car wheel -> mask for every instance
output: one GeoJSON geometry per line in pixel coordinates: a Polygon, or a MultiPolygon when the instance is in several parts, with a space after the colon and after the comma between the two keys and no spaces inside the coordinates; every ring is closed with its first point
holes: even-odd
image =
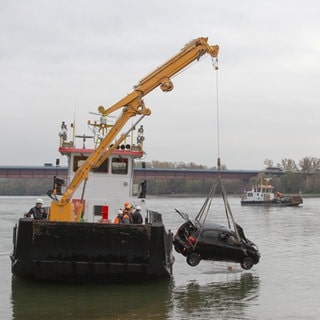
{"type": "Polygon", "coordinates": [[[253,264],[253,259],[250,257],[246,257],[246,259],[245,257],[241,263],[241,267],[245,270],[247,270],[251,269],[254,263],[253,264]]]}
{"type": "Polygon", "coordinates": [[[193,267],[198,265],[200,263],[201,259],[201,258],[200,254],[196,253],[197,252],[193,252],[191,253],[187,256],[186,260],[189,265],[193,267]]]}

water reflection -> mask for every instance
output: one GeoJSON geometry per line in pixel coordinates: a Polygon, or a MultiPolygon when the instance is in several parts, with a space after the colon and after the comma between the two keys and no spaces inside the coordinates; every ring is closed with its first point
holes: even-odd
{"type": "Polygon", "coordinates": [[[239,278],[231,281],[223,282],[214,282],[203,285],[194,280],[189,282],[186,286],[177,287],[173,289],[173,299],[175,306],[175,310],[176,318],[184,319],[191,315],[202,318],[215,316],[219,319],[229,318],[227,319],[248,319],[245,310],[250,302],[258,297],[259,286],[260,282],[258,277],[250,273],[240,273],[239,278]]]}
{"type": "Polygon", "coordinates": [[[229,318],[249,319],[245,309],[258,296],[259,284],[259,278],[250,273],[234,274],[231,281],[210,282],[202,285],[196,280],[192,280],[181,286],[175,286],[174,280],[168,281],[154,281],[141,284],[123,285],[82,285],[50,284],[29,281],[12,277],[12,295],[11,299],[13,312],[13,319],[19,320],[38,319],[89,319],[187,319],[191,316],[198,318],[210,318],[214,316],[219,319],[229,318]]]}
{"type": "MultiPolygon", "coordinates": [[[[318,293],[320,286],[319,268],[320,262],[320,212],[320,198],[306,199],[302,208],[274,208],[270,209],[241,207],[238,199],[234,198],[236,219],[245,229],[247,236],[256,242],[262,254],[262,261],[250,271],[242,271],[238,265],[232,265],[231,272],[228,264],[204,261],[195,268],[189,267],[181,255],[175,254],[174,275],[172,282],[160,283],[155,282],[129,286],[86,286],[49,285],[38,283],[27,282],[11,278],[10,259],[4,255],[0,257],[1,282],[0,299],[0,319],[11,319],[12,314],[16,320],[42,319],[47,320],[68,319],[162,319],[167,320],[198,319],[244,319],[248,320],[293,319],[319,319],[318,293]]],[[[5,202],[5,210],[0,209],[1,220],[0,231],[0,252],[8,253],[12,248],[12,228],[19,215],[9,215],[8,212],[19,212],[18,208],[29,208],[34,200],[31,196],[27,202],[23,199],[13,198],[12,203],[5,202]]],[[[194,211],[202,205],[202,199],[178,199],[165,198],[152,200],[151,208],[166,212],[164,219],[167,225],[174,230],[182,222],[177,215],[172,214],[173,208],[178,208],[190,212],[194,211]]]]}
{"type": "Polygon", "coordinates": [[[87,319],[167,319],[169,311],[172,307],[171,302],[171,281],[155,281],[132,285],[76,285],[48,284],[37,282],[28,281],[13,277],[12,280],[12,294],[11,298],[13,313],[13,318],[18,320],[39,319],[87,319]]]}

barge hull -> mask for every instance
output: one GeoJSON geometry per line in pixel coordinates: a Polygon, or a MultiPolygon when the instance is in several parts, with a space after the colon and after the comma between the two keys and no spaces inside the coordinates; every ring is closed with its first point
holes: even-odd
{"type": "Polygon", "coordinates": [[[255,206],[278,207],[296,207],[300,205],[298,204],[278,204],[274,203],[258,202],[242,202],[241,205],[244,206],[255,206]]]}
{"type": "Polygon", "coordinates": [[[302,201],[294,202],[290,201],[286,202],[266,201],[241,201],[241,205],[244,206],[260,206],[285,207],[296,207],[303,203],[302,201]]]}
{"type": "Polygon", "coordinates": [[[139,225],[122,225],[78,222],[58,222],[42,220],[35,220],[28,218],[22,218],[14,229],[14,250],[11,257],[13,274],[18,276],[56,281],[79,282],[104,282],[113,283],[142,281],[151,279],[171,277],[172,272],[172,265],[174,261],[172,254],[172,232],[167,233],[162,223],[139,225]]]}

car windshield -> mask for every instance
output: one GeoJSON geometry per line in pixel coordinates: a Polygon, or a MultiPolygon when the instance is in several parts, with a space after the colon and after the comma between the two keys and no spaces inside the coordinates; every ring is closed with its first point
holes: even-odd
{"type": "Polygon", "coordinates": [[[235,225],[237,229],[238,234],[240,238],[241,239],[246,242],[248,242],[247,238],[245,236],[243,229],[240,225],[236,224],[235,225]]]}

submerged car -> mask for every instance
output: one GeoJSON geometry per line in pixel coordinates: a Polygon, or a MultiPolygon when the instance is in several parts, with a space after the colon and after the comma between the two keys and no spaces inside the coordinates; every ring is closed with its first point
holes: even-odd
{"type": "Polygon", "coordinates": [[[243,230],[240,226],[236,224],[237,233],[223,225],[206,221],[201,225],[199,221],[186,219],[187,221],[179,227],[173,241],[174,247],[176,251],[186,257],[186,261],[191,266],[197,266],[201,260],[211,260],[232,262],[239,263],[243,269],[247,270],[251,269],[253,265],[258,263],[260,259],[260,254],[256,245],[245,237],[243,230]]]}

